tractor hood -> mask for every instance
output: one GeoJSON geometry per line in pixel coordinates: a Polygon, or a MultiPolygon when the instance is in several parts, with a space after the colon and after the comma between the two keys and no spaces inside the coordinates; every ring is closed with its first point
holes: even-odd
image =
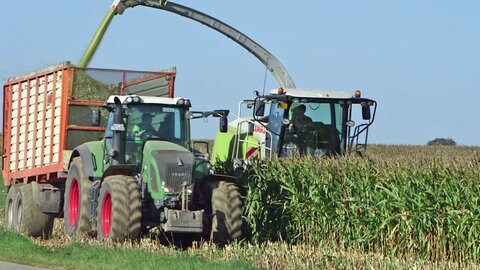
{"type": "Polygon", "coordinates": [[[180,192],[183,184],[191,185],[193,181],[195,165],[195,158],[193,154],[183,147],[173,143],[165,141],[158,141],[152,140],[146,142],[143,151],[143,162],[142,175],[147,183],[147,186],[151,194],[154,199],[162,199],[166,193],[176,193],[180,192]]]}

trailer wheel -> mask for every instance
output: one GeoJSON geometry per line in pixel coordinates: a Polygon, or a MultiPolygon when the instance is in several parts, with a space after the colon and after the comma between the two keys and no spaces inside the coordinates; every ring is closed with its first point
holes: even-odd
{"type": "Polygon", "coordinates": [[[33,189],[32,187],[33,183],[23,185],[19,188],[15,198],[14,207],[14,220],[13,222],[15,230],[26,233],[30,236],[35,237],[41,237],[47,239],[51,236],[53,229],[54,219],[53,215],[46,214],[42,212],[39,205],[35,202],[33,189]]]}
{"type": "Polygon", "coordinates": [[[15,198],[17,194],[19,188],[15,185],[11,185],[8,192],[6,197],[5,212],[5,217],[6,227],[10,229],[16,228],[15,227],[16,216],[15,209],[15,198]]]}
{"type": "Polygon", "coordinates": [[[90,233],[92,229],[89,218],[88,199],[89,190],[92,184],[92,182],[85,176],[82,162],[80,156],[73,159],[68,175],[65,188],[64,203],[64,217],[65,231],[68,236],[79,236],[90,233]]]}
{"type": "Polygon", "coordinates": [[[99,240],[110,240],[118,242],[122,242],[128,238],[130,223],[129,215],[130,213],[130,198],[128,185],[124,176],[115,175],[106,177],[100,189],[99,202],[97,209],[97,236],[99,240]]]}
{"type": "Polygon", "coordinates": [[[243,203],[239,189],[239,187],[234,183],[222,181],[217,182],[208,183],[204,189],[205,195],[204,193],[205,200],[211,200],[211,209],[206,209],[205,215],[208,222],[206,229],[210,229],[209,237],[211,241],[219,246],[223,246],[232,241],[238,239],[242,236],[242,209],[243,203]]]}

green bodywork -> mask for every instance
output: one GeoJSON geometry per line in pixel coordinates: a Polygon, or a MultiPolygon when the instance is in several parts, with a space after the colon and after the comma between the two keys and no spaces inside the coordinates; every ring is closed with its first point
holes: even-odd
{"type": "Polygon", "coordinates": [[[213,147],[211,160],[213,164],[217,163],[218,162],[226,162],[232,156],[234,147],[235,137],[235,132],[229,128],[227,133],[223,133],[217,132],[215,142],[213,147]]]}
{"type": "Polygon", "coordinates": [[[158,187],[162,187],[162,180],[160,174],[160,170],[159,165],[153,157],[153,151],[163,150],[167,150],[183,152],[190,152],[182,146],[166,141],[146,141],[143,151],[142,167],[141,170],[142,177],[146,183],[148,191],[153,199],[163,199],[166,195],[163,189],[159,188],[156,192],[152,187],[153,183],[158,187]]]}
{"type": "Polygon", "coordinates": [[[237,132],[233,128],[229,127],[226,133],[217,132],[216,138],[212,152],[212,156],[211,160],[212,164],[230,161],[234,158],[246,159],[246,154],[249,149],[253,147],[259,148],[259,141],[252,136],[247,134],[246,132],[240,134],[241,138],[239,144],[238,152],[235,156],[235,142],[237,139],[237,132]]]}

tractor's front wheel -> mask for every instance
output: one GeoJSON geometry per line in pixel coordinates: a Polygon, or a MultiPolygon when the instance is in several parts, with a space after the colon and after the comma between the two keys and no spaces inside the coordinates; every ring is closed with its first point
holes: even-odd
{"type": "Polygon", "coordinates": [[[141,215],[140,194],[138,188],[138,184],[136,185],[133,178],[126,176],[116,175],[106,177],[100,189],[97,211],[97,235],[99,240],[110,240],[118,242],[122,242],[129,238],[134,238],[138,237],[140,230],[141,215]]]}
{"type": "Polygon", "coordinates": [[[90,233],[92,229],[89,217],[88,198],[89,190],[92,184],[92,183],[85,174],[83,169],[83,165],[80,157],[75,157],[72,162],[69,170],[65,187],[64,204],[64,217],[65,231],[68,236],[81,236],[90,233]]]}
{"type": "Polygon", "coordinates": [[[223,246],[232,241],[241,238],[242,234],[242,210],[243,202],[238,185],[232,182],[220,181],[216,181],[204,184],[204,199],[211,203],[211,208],[207,208],[205,212],[205,217],[207,220],[206,230],[211,241],[219,246],[223,246]]]}

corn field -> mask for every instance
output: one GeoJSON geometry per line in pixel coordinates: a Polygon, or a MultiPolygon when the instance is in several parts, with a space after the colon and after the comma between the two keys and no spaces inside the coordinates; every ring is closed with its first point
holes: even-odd
{"type": "Polygon", "coordinates": [[[480,147],[448,147],[388,146],[376,145],[369,148],[368,154],[362,158],[350,157],[323,159],[306,158],[302,159],[285,159],[251,165],[244,173],[242,182],[246,188],[245,217],[252,242],[261,242],[282,240],[288,243],[320,245],[360,252],[374,252],[397,257],[413,256],[428,260],[469,261],[480,262],[480,147]]]}

